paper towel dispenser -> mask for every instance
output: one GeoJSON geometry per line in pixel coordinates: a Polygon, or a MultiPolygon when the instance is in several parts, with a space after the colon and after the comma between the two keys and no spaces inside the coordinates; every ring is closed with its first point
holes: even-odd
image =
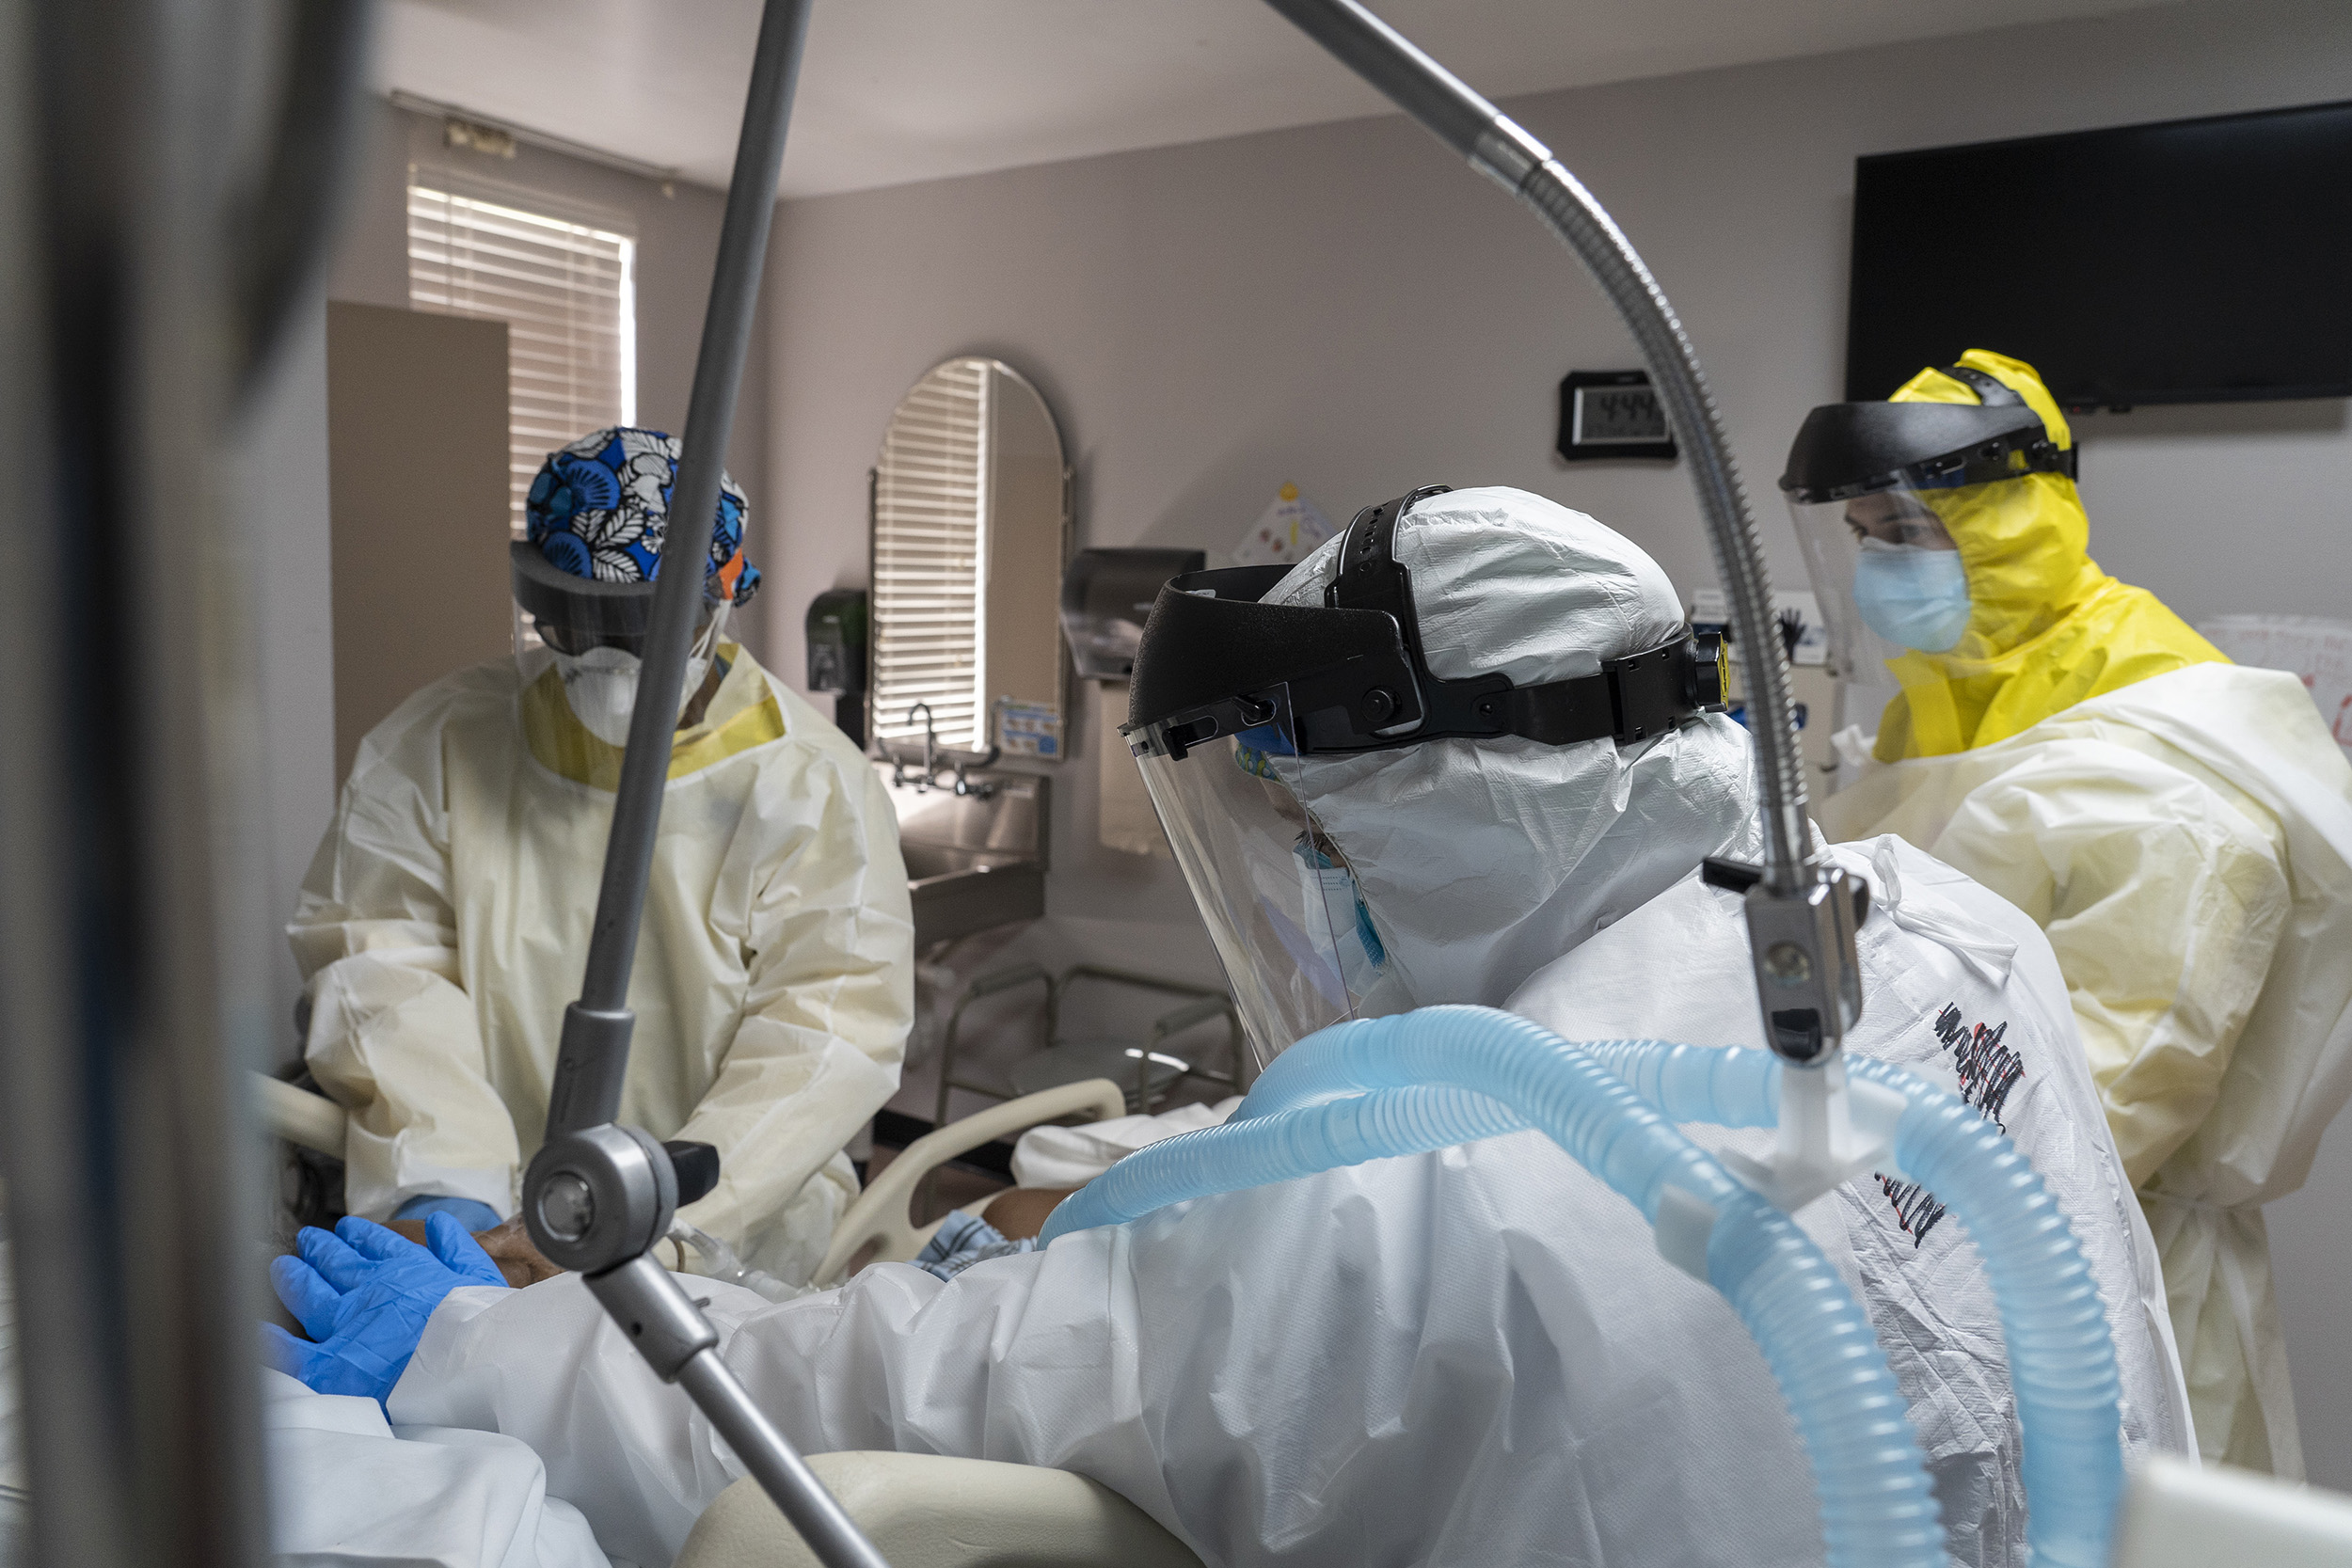
{"type": "Polygon", "coordinates": [[[1059,616],[1077,674],[1088,680],[1129,680],[1143,627],[1161,587],[1173,577],[1205,568],[1206,556],[1203,550],[1156,547],[1105,547],[1079,550],[1064,572],[1059,616]]]}

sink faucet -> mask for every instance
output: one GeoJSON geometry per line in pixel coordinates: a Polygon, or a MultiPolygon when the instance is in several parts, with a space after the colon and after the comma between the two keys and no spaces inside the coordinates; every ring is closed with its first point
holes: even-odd
{"type": "Polygon", "coordinates": [[[919,701],[910,705],[908,712],[908,723],[913,724],[916,711],[921,710],[924,721],[924,748],[921,778],[916,786],[918,792],[926,792],[932,786],[936,774],[937,740],[931,707],[928,703],[919,701]]]}
{"type": "MultiPolygon", "coordinates": [[[[930,705],[919,701],[909,705],[907,722],[913,724],[919,710],[925,726],[921,772],[910,783],[904,764],[894,748],[885,744],[884,751],[893,767],[892,779],[893,787],[911,787],[918,794],[941,787],[937,777],[943,766],[930,705]]],[[[972,797],[984,800],[993,797],[998,787],[994,783],[973,783],[966,778],[967,766],[984,768],[993,765],[1001,755],[999,747],[992,745],[986,753],[976,757],[950,756],[945,766],[953,768],[952,793],[960,797],[972,797]]]]}

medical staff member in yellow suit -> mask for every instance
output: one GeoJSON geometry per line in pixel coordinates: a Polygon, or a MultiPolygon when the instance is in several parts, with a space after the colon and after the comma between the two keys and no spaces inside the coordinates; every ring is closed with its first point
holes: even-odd
{"type": "MultiPolygon", "coordinates": [[[[542,646],[446,676],[413,695],[364,739],[289,929],[310,1004],[306,1060],[325,1090],[350,1110],[345,1199],[352,1213],[381,1220],[448,1212],[477,1231],[516,1212],[522,1167],[540,1143],[563,1012],[580,983],[678,452],[675,437],[626,427],[597,432],[549,456],[529,495],[528,538],[510,546],[515,599],[542,646]]],[[[895,1091],[912,1013],[912,917],[893,810],[859,749],[725,636],[728,615],[758,584],[741,548],[746,500],[730,479],[723,486],[628,997],[638,1019],[620,1117],[656,1134],[711,1143],[723,1161],[718,1187],[680,1215],[787,1281],[805,1281],[857,1184],[843,1147],[895,1091]]]]}
{"type": "Polygon", "coordinates": [[[2042,924],[2056,949],[2106,1113],[2159,1245],[2201,1446],[2206,1456],[2299,1479],[2303,1469],[2261,1207],[2302,1185],[2322,1133],[2352,1089],[2352,771],[2296,676],[2234,666],[2149,593],[2108,578],[2090,557],[2070,426],[2031,366],[1974,349],[1951,368],[1925,370],[1884,403],[1826,405],[1807,417],[1783,476],[1842,679],[1862,686],[1896,682],[1860,779],[1816,808],[1834,840],[1894,832],[2005,896],[2042,924]]]}

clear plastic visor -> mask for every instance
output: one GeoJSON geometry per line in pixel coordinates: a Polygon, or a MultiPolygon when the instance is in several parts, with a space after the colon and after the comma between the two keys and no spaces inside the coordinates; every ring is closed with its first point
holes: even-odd
{"type": "MultiPolygon", "coordinates": [[[[576,657],[603,646],[641,657],[651,619],[655,584],[648,582],[612,582],[576,577],[552,564],[533,546],[518,540],[510,546],[511,586],[516,609],[516,641],[517,656],[542,644],[555,653],[576,657]]],[[[723,626],[729,599],[718,590],[717,578],[707,578],[698,610],[696,643],[708,640],[714,626],[723,626]]]]}
{"type": "Polygon", "coordinates": [[[1286,711],[1267,725],[1202,741],[1177,759],[1157,738],[1158,725],[1129,737],[1147,789],[1220,957],[1259,1068],[1308,1034],[1364,1013],[1365,998],[1381,974],[1386,957],[1344,858],[1293,791],[1276,776],[1268,756],[1296,754],[1286,711]]]}
{"type": "Polygon", "coordinates": [[[1868,689],[1894,688],[1898,685],[1886,663],[1905,654],[1906,648],[1872,628],[1856,599],[1856,577],[1866,552],[1883,555],[1906,551],[1957,552],[1957,545],[1919,491],[1899,484],[1843,500],[1809,502],[1790,499],[1788,504],[1827,633],[1832,673],[1840,680],[1868,689]]]}

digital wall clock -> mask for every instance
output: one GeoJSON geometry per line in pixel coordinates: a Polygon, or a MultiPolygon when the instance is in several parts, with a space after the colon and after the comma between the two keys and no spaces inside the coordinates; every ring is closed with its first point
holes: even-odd
{"type": "Polygon", "coordinates": [[[1678,451],[1662,404],[1646,372],[1642,371],[1572,372],[1561,383],[1560,419],[1556,448],[1562,458],[1573,461],[1625,458],[1675,459],[1678,451]]]}

